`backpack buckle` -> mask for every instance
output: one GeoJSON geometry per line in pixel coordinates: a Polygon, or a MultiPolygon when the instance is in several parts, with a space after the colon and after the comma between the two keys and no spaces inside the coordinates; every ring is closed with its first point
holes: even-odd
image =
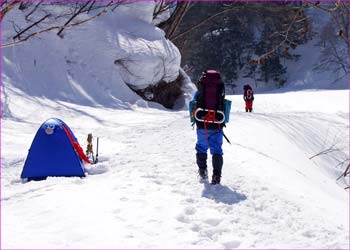
{"type": "Polygon", "coordinates": [[[219,110],[211,110],[207,109],[197,108],[194,114],[195,119],[200,122],[211,123],[220,124],[224,123],[225,119],[225,113],[219,110]],[[215,113],[221,115],[222,118],[219,120],[214,119],[206,120],[206,117],[204,116],[198,117],[198,113],[200,112],[204,112],[208,113],[210,112],[215,113]]]}

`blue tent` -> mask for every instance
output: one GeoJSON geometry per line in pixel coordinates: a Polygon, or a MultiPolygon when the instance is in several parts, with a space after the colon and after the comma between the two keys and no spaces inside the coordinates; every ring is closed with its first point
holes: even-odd
{"type": "Polygon", "coordinates": [[[69,128],[62,120],[55,118],[51,118],[43,123],[37,132],[30,148],[23,170],[21,174],[21,178],[26,178],[29,180],[42,180],[49,176],[77,176],[81,177],[85,176],[84,171],[84,166],[73,146],[71,140],[77,142],[77,139],[69,128]]]}

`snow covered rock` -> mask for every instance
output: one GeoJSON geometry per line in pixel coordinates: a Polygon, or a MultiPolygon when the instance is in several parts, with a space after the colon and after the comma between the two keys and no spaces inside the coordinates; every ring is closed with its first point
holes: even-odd
{"type": "MultiPolygon", "coordinates": [[[[99,105],[117,108],[128,108],[139,101],[140,97],[133,90],[140,90],[163,82],[170,83],[176,80],[179,76],[181,56],[177,48],[168,40],[164,36],[164,32],[152,24],[154,2],[139,2],[119,5],[114,11],[72,29],[65,30],[63,40],[54,32],[44,33],[19,45],[2,49],[2,63],[3,67],[2,78],[6,94],[6,88],[18,89],[27,95],[44,97],[51,99],[70,102],[84,105],[99,106],[99,105]]],[[[24,13],[18,9],[14,9],[5,16],[3,23],[3,43],[11,40],[11,31],[13,34],[13,23],[24,23],[24,13]]],[[[8,105],[4,100],[3,106],[8,105]]]]}

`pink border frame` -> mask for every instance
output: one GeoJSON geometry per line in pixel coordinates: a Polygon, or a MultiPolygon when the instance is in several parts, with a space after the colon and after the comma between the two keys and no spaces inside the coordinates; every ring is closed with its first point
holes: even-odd
{"type": "MultiPolygon", "coordinates": [[[[2,117],[2,102],[0,102],[0,250],[15,250],[13,249],[6,249],[2,248],[2,234],[1,230],[2,216],[2,201],[1,197],[2,193],[2,166],[1,148],[2,117]]],[[[228,2],[285,2],[282,0],[234,0],[232,1],[225,1],[228,2]]],[[[90,0],[76,0],[78,1],[70,0],[43,0],[49,2],[85,2],[90,0]]],[[[291,248],[255,248],[261,250],[297,250],[292,248],[291,248]]],[[[348,112],[350,109],[350,73],[348,74],[348,81],[349,101],[348,112]]],[[[226,2],[219,0],[196,0],[195,2],[226,2]]],[[[195,248],[187,248],[183,249],[171,248],[165,248],[168,250],[198,250],[195,248]]],[[[0,58],[1,56],[0,65],[0,71],[2,76],[2,50],[0,47],[0,58]]],[[[77,248],[65,248],[68,250],[87,250],[85,249],[93,250],[97,250],[92,248],[81,249],[77,248]]],[[[2,44],[2,24],[0,21],[0,44],[2,44]]],[[[348,204],[349,206],[349,226],[350,224],[350,192],[348,192],[348,196],[349,200],[348,204]]],[[[122,250],[122,248],[115,248],[117,249],[109,248],[102,248],[98,250],[122,250]]],[[[0,98],[1,100],[2,86],[2,77],[0,77],[0,98]]],[[[334,250],[350,250],[350,239],[349,237],[348,248],[346,249],[331,249],[334,250]]],[[[349,157],[350,155],[350,125],[348,130],[349,134],[349,157]]],[[[44,249],[40,248],[40,250],[58,250],[61,248],[44,249]]],[[[335,2],[337,1],[331,0],[323,0],[319,2],[335,2]]],[[[327,250],[326,248],[322,249],[306,248],[309,250],[327,250]]],[[[135,0],[140,2],[155,1],[153,0],[135,0]]],[[[350,65],[350,49],[348,52],[348,60],[350,65]]],[[[142,250],[144,249],[127,248],[125,249],[132,250],[142,250]]],[[[156,248],[152,249],[146,249],[149,250],[155,250],[166,249],[164,248],[156,248]]],[[[103,2],[109,0],[95,0],[98,2],[103,2]]],[[[342,2],[349,2],[350,0],[339,0],[342,2]]],[[[36,249],[25,249],[21,248],[21,250],[38,250],[36,249]]],[[[252,250],[252,248],[250,249],[236,248],[242,250],[252,250]]],[[[23,0],[28,2],[32,1],[34,2],[36,0],[23,0]]],[[[289,0],[289,2],[297,2],[299,1],[293,0],[289,0]]],[[[312,0],[308,2],[316,2],[318,1],[312,0]]],[[[191,0],[179,0],[182,1],[193,1],[191,0]]],[[[217,249],[206,249],[207,250],[219,250],[217,249]]],[[[165,0],[171,2],[174,0],[165,0]]],[[[348,31],[350,34],[350,26],[348,31]]],[[[350,225],[349,227],[349,234],[350,232],[350,225]]],[[[350,182],[350,175],[349,178],[349,184],[350,182]]],[[[350,72],[350,66],[348,71],[350,72]]],[[[348,123],[350,124],[350,119],[348,123]]],[[[350,18],[350,12],[349,15],[350,18]]],[[[301,250],[301,248],[298,249],[301,250]]]]}

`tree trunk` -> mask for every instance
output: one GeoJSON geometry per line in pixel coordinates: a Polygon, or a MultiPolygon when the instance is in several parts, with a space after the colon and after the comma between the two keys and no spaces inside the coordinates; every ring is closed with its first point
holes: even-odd
{"type": "Polygon", "coordinates": [[[166,38],[169,38],[167,39],[171,40],[177,28],[180,24],[184,16],[188,10],[191,3],[192,2],[185,1],[187,2],[178,2],[175,10],[169,19],[159,24],[158,27],[164,30],[166,38]]]}

